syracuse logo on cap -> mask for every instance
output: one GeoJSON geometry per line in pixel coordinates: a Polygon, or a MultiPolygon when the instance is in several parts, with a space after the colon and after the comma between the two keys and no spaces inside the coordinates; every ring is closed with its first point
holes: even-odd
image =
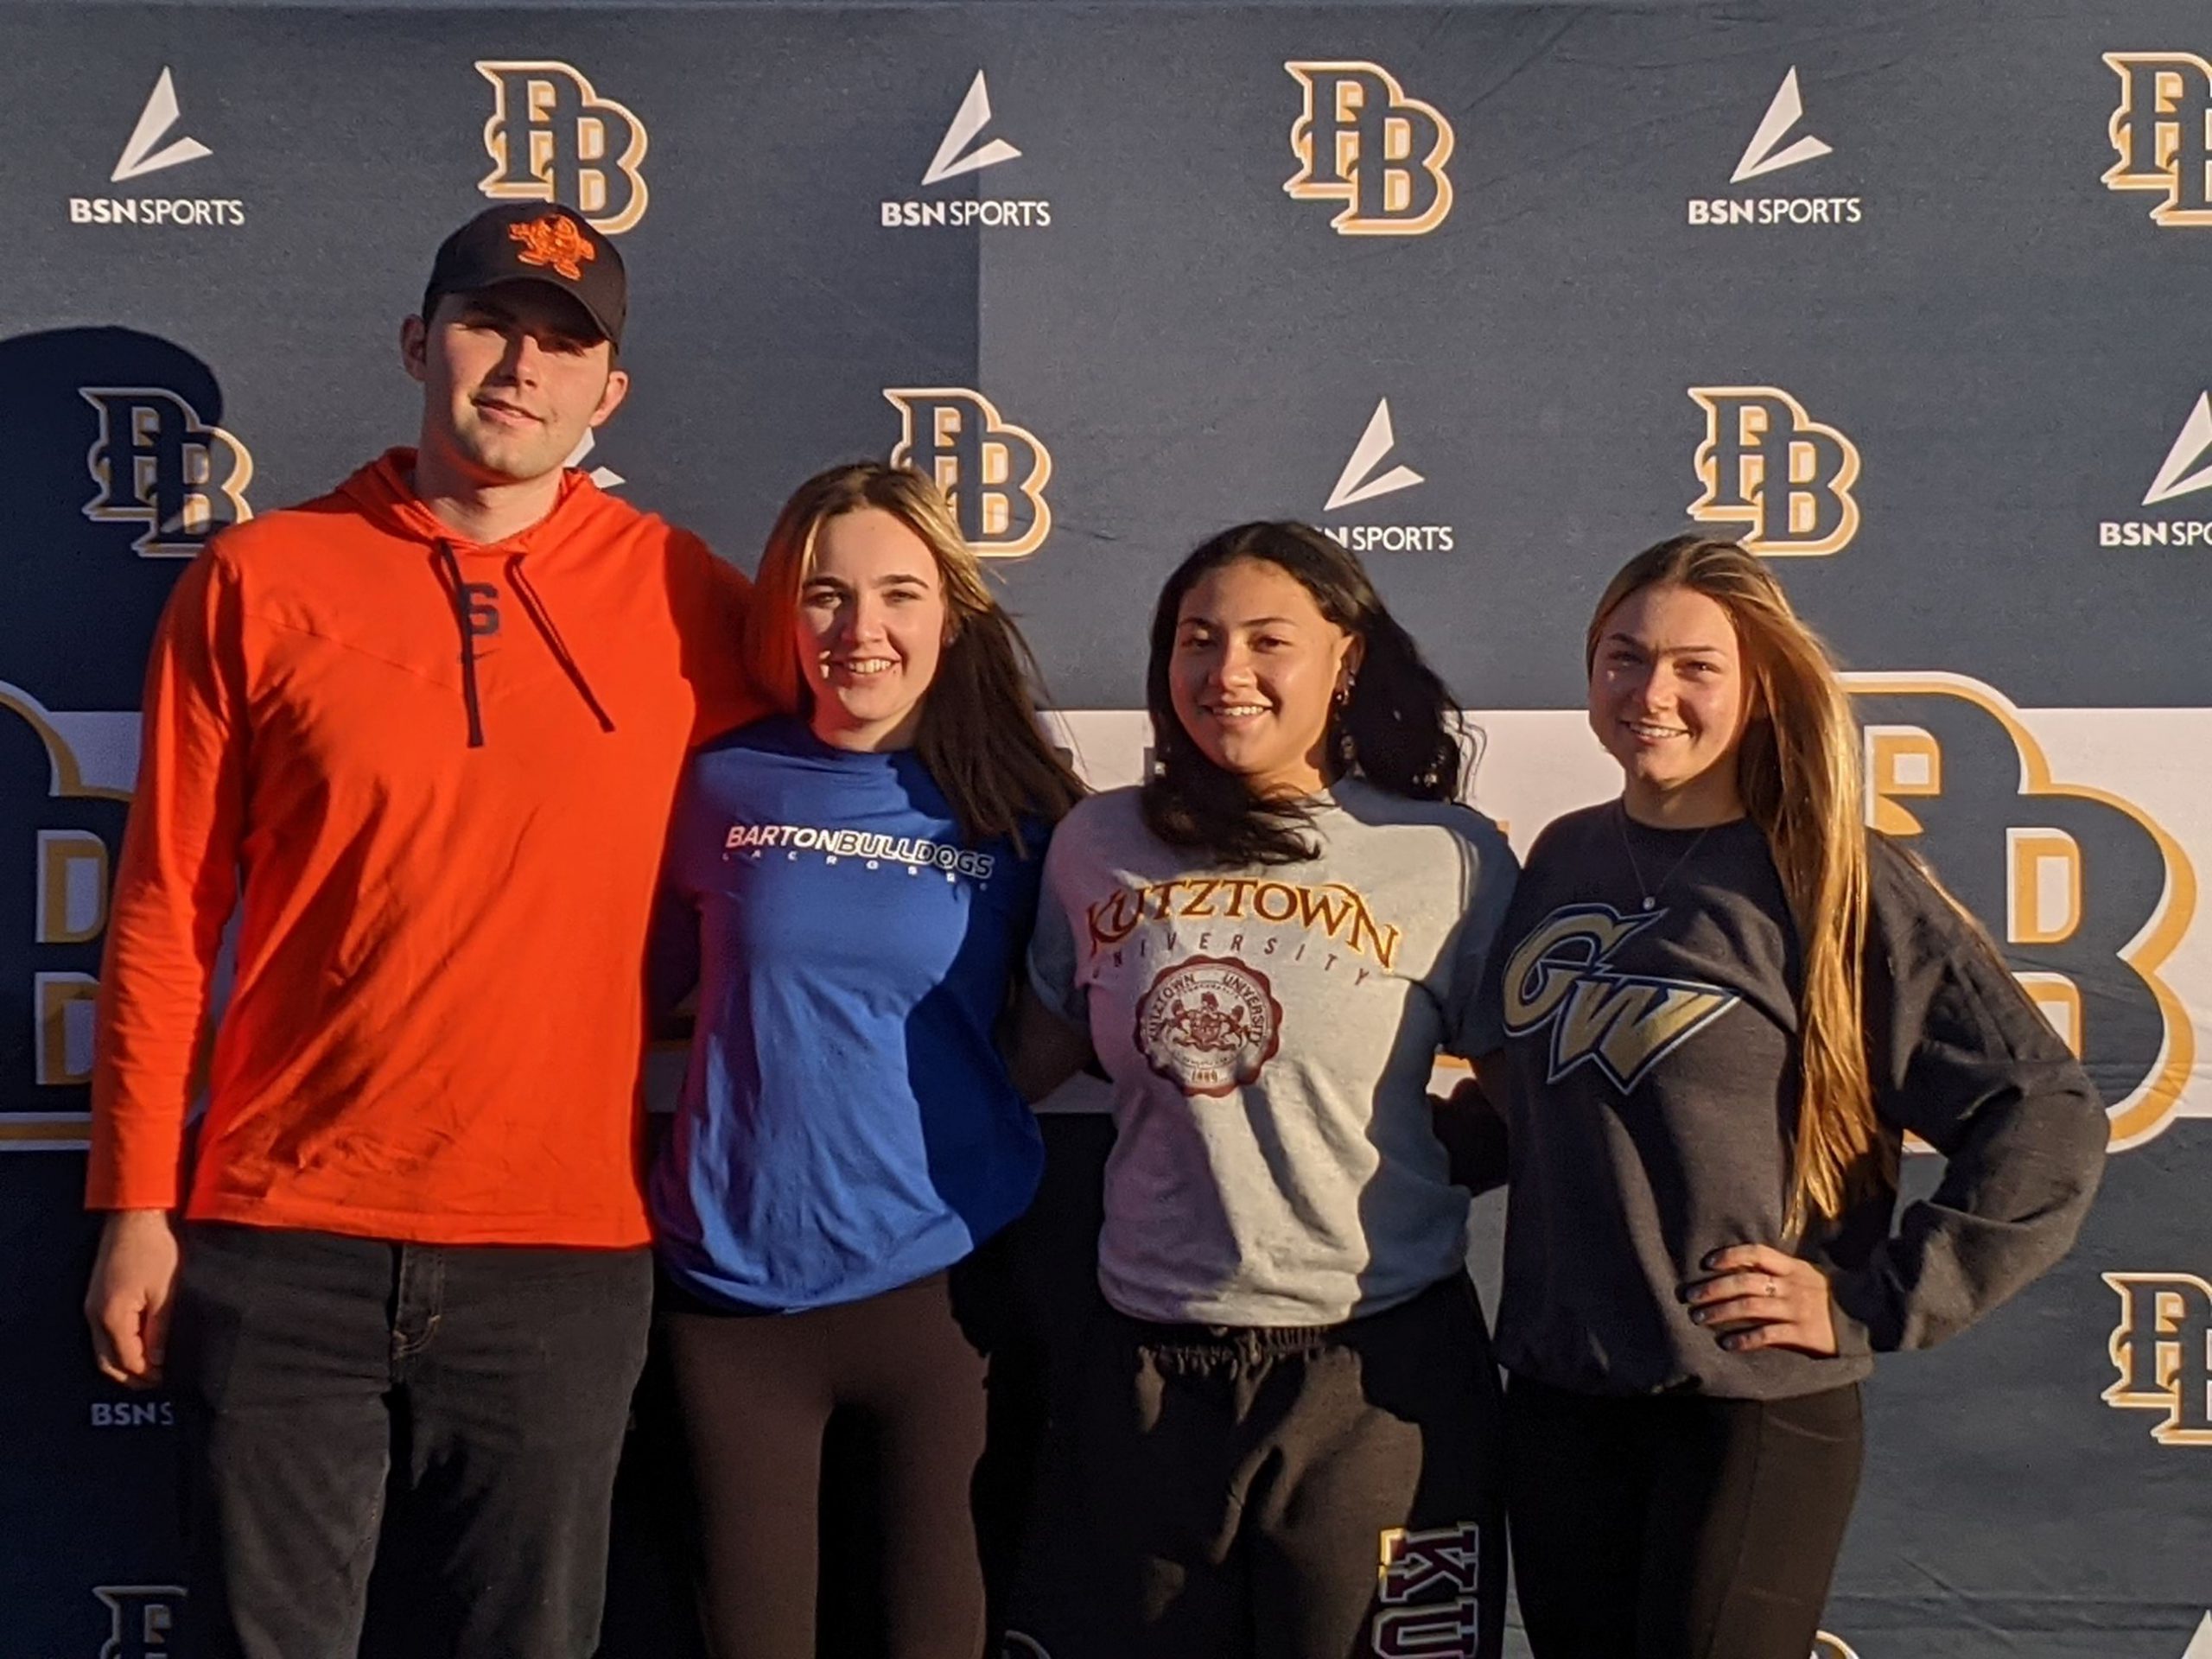
{"type": "Polygon", "coordinates": [[[1357,60],[1293,60],[1283,66],[1304,90],[1303,107],[1291,130],[1290,143],[1300,170],[1282,187],[1295,200],[1335,200],[1344,204],[1331,226],[1342,235],[1421,235],[1439,226],[1451,211],[1454,195],[1445,166],[1453,149],[1453,130],[1436,106],[1406,94],[1395,77],[1375,63],[1357,60]]]}
{"type": "Polygon", "coordinates": [[[551,60],[478,60],[474,67],[494,88],[493,111],[483,129],[483,144],[494,166],[478,185],[482,194],[495,200],[573,202],[586,220],[604,235],[617,235],[634,226],[645,213],[650,194],[640,168],[649,144],[645,126],[626,105],[600,95],[584,75],[568,63],[551,60]]]}
{"type": "Polygon", "coordinates": [[[581,279],[582,264],[596,259],[596,249],[567,215],[556,213],[509,227],[509,238],[523,245],[516,258],[523,264],[548,268],[570,281],[581,279]]]}

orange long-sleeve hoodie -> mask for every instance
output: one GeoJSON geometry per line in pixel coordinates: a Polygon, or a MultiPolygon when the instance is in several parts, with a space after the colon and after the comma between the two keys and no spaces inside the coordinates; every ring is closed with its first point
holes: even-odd
{"type": "Polygon", "coordinates": [[[648,1237],[635,1166],[642,952],[666,817],[687,746],[760,712],[744,678],[736,639],[747,584],[696,539],[567,474],[549,518],[496,545],[461,542],[410,493],[411,452],[393,450],[321,499],[224,531],[180,578],[157,635],[148,677],[139,782],[118,871],[99,1000],[88,1203],[94,1208],[175,1207],[180,1198],[187,1114],[226,921],[241,903],[234,981],[216,1033],[187,1213],[199,1218],[428,1243],[627,1247],[648,1237]]]}

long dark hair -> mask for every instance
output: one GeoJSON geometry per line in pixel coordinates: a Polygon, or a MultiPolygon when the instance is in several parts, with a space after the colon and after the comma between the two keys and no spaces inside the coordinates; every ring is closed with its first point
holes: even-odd
{"type": "Polygon", "coordinates": [[[1253,522],[1223,531],[1198,548],[1170,575],[1159,596],[1151,628],[1146,696],[1154,732],[1154,764],[1141,795],[1143,816],[1153,833],[1172,846],[1204,849],[1224,865],[1291,863],[1316,856],[1306,804],[1262,798],[1242,778],[1215,765],[1190,737],[1173,709],[1169,673],[1183,601],[1201,578],[1224,566],[1248,561],[1273,564],[1300,583],[1328,620],[1363,642],[1363,656],[1348,696],[1335,710],[1326,741],[1368,783],[1414,800],[1452,800],[1459,796],[1465,761],[1460,744],[1461,722],[1452,695],[1382,603],[1357,557],[1312,527],[1294,522],[1253,522]]]}
{"type": "Polygon", "coordinates": [[[944,595],[950,633],[925,698],[914,747],[917,755],[950,804],[964,838],[975,842],[1006,836],[1026,857],[1025,818],[1055,823],[1084,795],[1084,785],[1046,739],[1035,714],[1036,664],[1018,628],[995,601],[976,556],[963,540],[946,497],[933,481],[913,469],[867,461],[830,467],[804,482],[787,502],[769,535],[747,618],[745,646],[748,669],[758,687],[784,712],[806,715],[812,700],[793,642],[791,619],[812,568],[821,526],[840,514],[875,507],[897,518],[925,543],[934,559],[944,595]]]}

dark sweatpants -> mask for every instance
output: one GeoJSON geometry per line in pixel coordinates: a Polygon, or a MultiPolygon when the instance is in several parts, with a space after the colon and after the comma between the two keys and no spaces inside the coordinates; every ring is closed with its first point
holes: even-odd
{"type": "Polygon", "coordinates": [[[1508,1488],[1516,1592],[1535,1659],[1802,1659],[1812,1649],[1858,1485],[1863,1443],[1859,1390],[1856,1384],[1770,1402],[1688,1395],[1618,1398],[1568,1393],[1515,1376],[1507,1394],[1508,1488]]]}
{"type": "Polygon", "coordinates": [[[1332,1327],[1266,1329],[1152,1325],[1099,1308],[1067,1410],[1048,1452],[1029,1567],[1017,1589],[1007,1653],[1031,1659],[1489,1659],[1501,1649],[1504,1571],[1496,1371],[1471,1284],[1455,1275],[1396,1308],[1332,1327]]]}

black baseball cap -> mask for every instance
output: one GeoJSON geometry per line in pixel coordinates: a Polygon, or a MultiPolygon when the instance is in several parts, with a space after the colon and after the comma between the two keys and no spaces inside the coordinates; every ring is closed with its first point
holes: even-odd
{"type": "Polygon", "coordinates": [[[427,321],[439,297],[518,281],[533,281],[556,287],[574,297],[607,340],[619,348],[626,312],[626,273],[616,246],[572,209],[551,203],[514,203],[488,207],[448,236],[437,250],[424,296],[423,315],[427,321]]]}

